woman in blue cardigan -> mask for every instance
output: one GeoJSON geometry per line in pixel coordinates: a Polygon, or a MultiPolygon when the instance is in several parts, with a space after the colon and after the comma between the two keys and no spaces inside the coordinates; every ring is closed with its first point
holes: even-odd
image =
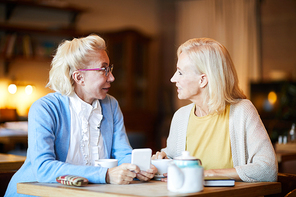
{"type": "Polygon", "coordinates": [[[136,165],[130,164],[132,149],[128,141],[123,120],[123,116],[117,101],[115,98],[107,94],[111,84],[115,79],[112,73],[113,65],[110,65],[108,56],[106,50],[105,41],[100,37],[96,35],[91,35],[84,38],[75,39],[61,43],[52,62],[49,77],[48,87],[55,91],[36,101],[30,108],[28,119],[28,143],[27,158],[24,164],[15,174],[11,180],[5,195],[8,196],[17,196],[17,191],[16,186],[18,182],[30,182],[34,181],[43,182],[56,182],[56,177],[64,175],[72,175],[84,177],[88,179],[90,183],[100,183],[129,184],[136,177],[143,181],[147,181],[152,178],[157,170],[154,166],[146,172],[140,171],[136,165]],[[118,159],[118,166],[110,169],[102,167],[98,167],[94,166],[94,161],[102,158],[113,158],[118,159]]]}

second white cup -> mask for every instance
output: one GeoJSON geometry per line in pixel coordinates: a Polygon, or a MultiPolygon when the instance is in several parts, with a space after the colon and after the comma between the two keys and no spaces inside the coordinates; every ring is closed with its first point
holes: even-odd
{"type": "Polygon", "coordinates": [[[95,166],[105,167],[108,168],[112,168],[117,166],[118,164],[118,160],[116,159],[98,159],[100,160],[95,160],[95,166]]]}
{"type": "Polygon", "coordinates": [[[151,163],[157,168],[158,172],[157,171],[156,176],[161,176],[165,173],[167,173],[168,166],[170,161],[172,160],[170,159],[158,159],[154,160],[151,160],[151,163]]]}

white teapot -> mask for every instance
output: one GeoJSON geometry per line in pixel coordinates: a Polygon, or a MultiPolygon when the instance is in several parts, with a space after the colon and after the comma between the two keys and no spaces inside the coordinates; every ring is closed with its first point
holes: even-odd
{"type": "Polygon", "coordinates": [[[168,168],[167,182],[167,186],[168,190],[174,192],[187,193],[191,193],[201,191],[203,190],[204,176],[203,171],[203,167],[201,166],[201,162],[200,160],[195,158],[195,157],[190,156],[188,151],[183,151],[181,156],[179,157],[174,158],[174,159],[170,164],[168,168]]]}

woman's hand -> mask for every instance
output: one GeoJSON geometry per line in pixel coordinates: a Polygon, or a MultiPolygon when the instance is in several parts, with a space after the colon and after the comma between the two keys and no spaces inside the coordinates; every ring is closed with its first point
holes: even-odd
{"type": "Polygon", "coordinates": [[[225,176],[230,177],[236,180],[237,181],[242,181],[237,173],[236,169],[235,168],[232,168],[228,169],[213,169],[205,170],[204,173],[204,177],[215,176],[225,176]]]}
{"type": "Polygon", "coordinates": [[[107,183],[116,184],[129,184],[132,180],[133,182],[133,178],[135,178],[140,171],[139,167],[133,164],[124,163],[119,166],[113,168],[109,168],[106,175],[106,181],[107,183]]]}
{"type": "Polygon", "coordinates": [[[165,173],[162,175],[166,178],[161,178],[162,183],[163,182],[167,182],[167,173],[165,173]]]}
{"type": "Polygon", "coordinates": [[[151,159],[153,160],[158,159],[168,159],[168,158],[165,152],[161,151],[162,152],[157,151],[156,154],[153,155],[151,159]]]}
{"type": "Polygon", "coordinates": [[[146,171],[141,171],[138,173],[137,173],[136,177],[141,181],[148,181],[153,178],[156,172],[157,172],[157,168],[153,165],[151,165],[151,168],[146,171]]]}

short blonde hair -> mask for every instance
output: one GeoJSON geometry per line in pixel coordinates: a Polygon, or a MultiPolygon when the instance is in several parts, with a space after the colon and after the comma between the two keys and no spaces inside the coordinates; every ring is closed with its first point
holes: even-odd
{"type": "Polygon", "coordinates": [[[238,79],[236,71],[233,63],[229,53],[225,47],[221,44],[215,40],[208,38],[195,38],[187,41],[181,45],[178,49],[177,54],[179,58],[180,53],[185,53],[194,64],[199,72],[199,73],[206,74],[208,79],[208,84],[206,88],[206,94],[208,102],[207,104],[209,109],[209,113],[213,113],[215,112],[220,113],[224,111],[227,104],[232,104],[237,102],[237,99],[245,99],[246,97],[238,85],[238,79]]]}
{"type": "Polygon", "coordinates": [[[86,63],[87,63],[90,56],[94,52],[98,50],[106,50],[106,46],[105,42],[102,38],[94,34],[88,35],[90,36],[79,38],[75,38],[71,41],[66,40],[61,43],[58,47],[55,55],[52,61],[51,65],[51,69],[49,73],[49,81],[46,87],[48,87],[55,91],[60,93],[64,95],[70,95],[74,90],[74,81],[72,78],[72,73],[77,70],[85,67],[86,63]]]}

